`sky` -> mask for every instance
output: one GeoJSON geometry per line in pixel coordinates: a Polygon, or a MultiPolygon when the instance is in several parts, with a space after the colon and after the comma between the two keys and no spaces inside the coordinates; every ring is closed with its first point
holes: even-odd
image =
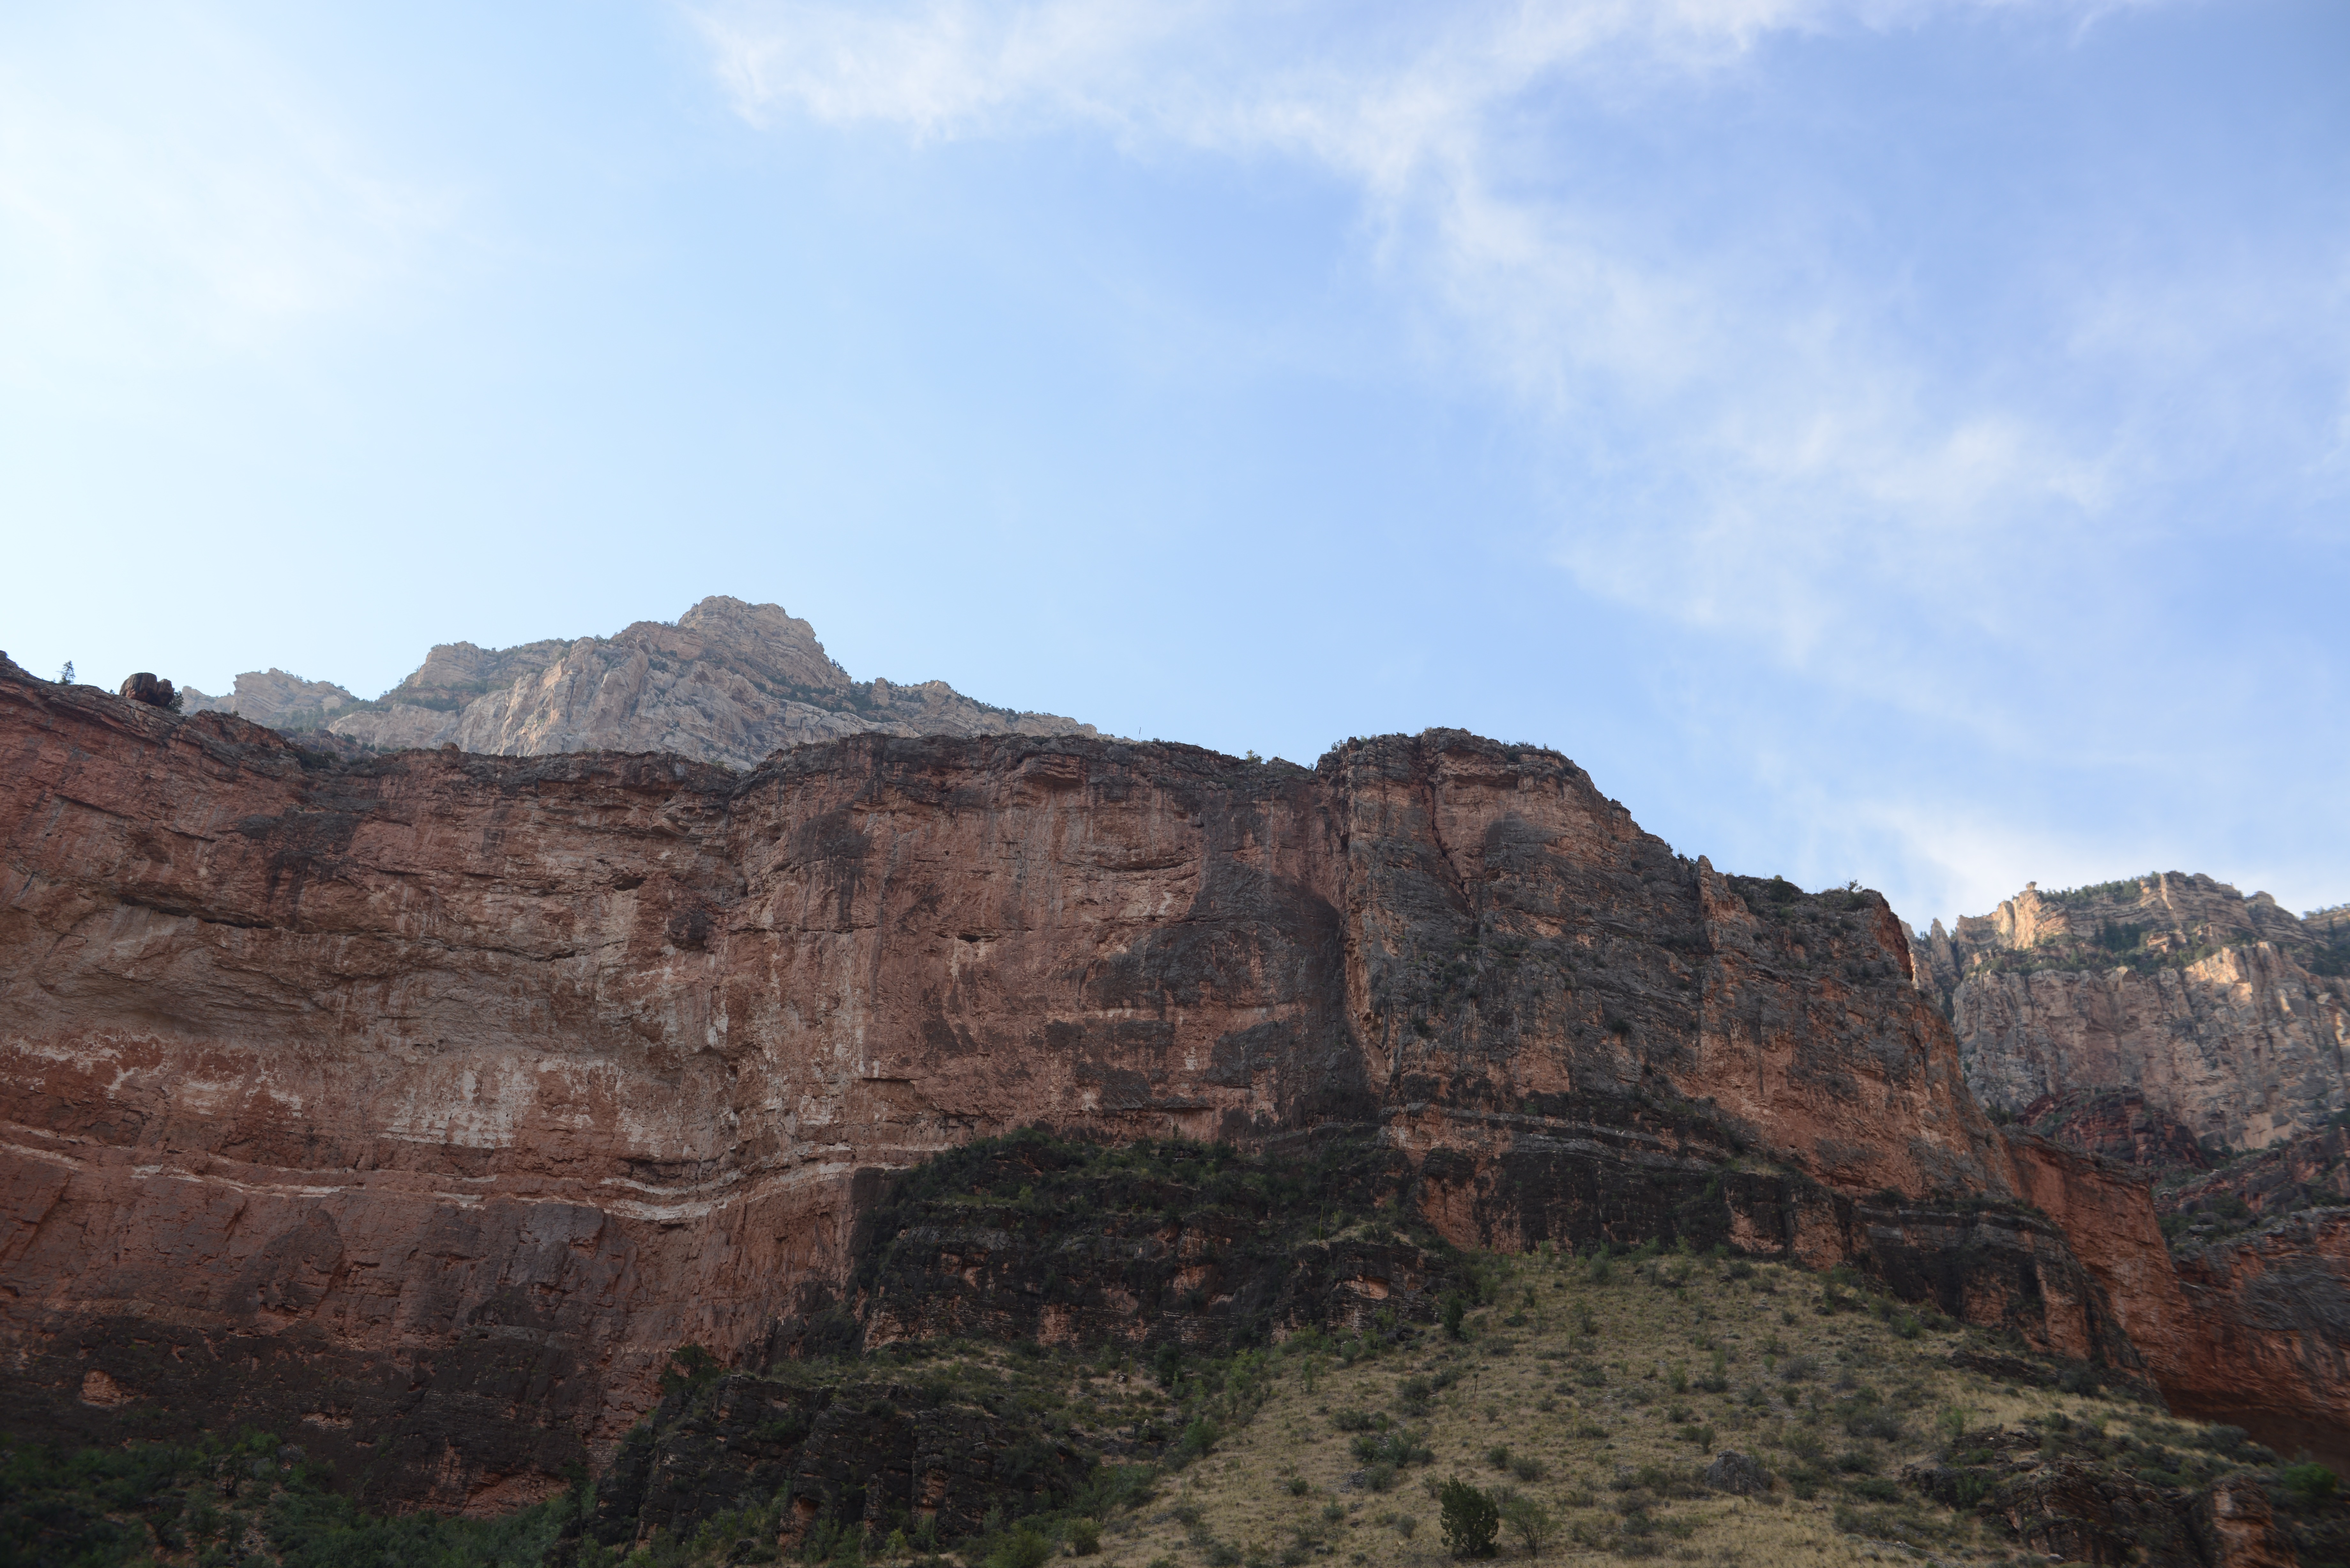
{"type": "Polygon", "coordinates": [[[1450,725],[1564,751],[1675,847],[1729,869],[1880,888],[1912,923],[1981,912],[2017,889],[2199,869],[2302,910],[2350,896],[2350,12],[2336,0],[1580,0],[1332,5],[1318,0],[317,5],[18,2],[0,20],[0,646],[26,668],[109,686],[143,669],[212,692],[270,666],[376,695],[439,643],[605,635],[724,593],[802,615],[855,677],[945,680],[983,701],[1077,716],[1114,732],[1310,761],[1346,737],[1450,725]]]}

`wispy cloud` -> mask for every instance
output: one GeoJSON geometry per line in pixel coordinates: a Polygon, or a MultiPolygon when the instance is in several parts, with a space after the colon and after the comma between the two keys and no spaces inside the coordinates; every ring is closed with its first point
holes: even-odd
{"type": "MultiPolygon", "coordinates": [[[[1740,235],[1732,254],[1664,241],[1669,199],[1644,207],[1577,182],[1574,148],[1526,133],[1565,100],[1586,116],[1673,112],[1782,36],[1912,28],[1951,12],[2016,10],[2085,24],[2112,6],[1756,0],[1483,5],[1363,19],[1312,5],[1045,4],[736,6],[698,12],[720,76],[744,117],[896,127],[920,140],[997,136],[1077,124],[1128,142],[1303,160],[1357,188],[1388,275],[1441,323],[1430,336],[1623,472],[1651,475],[1562,527],[1555,559],[1589,588],[1685,623],[1763,640],[1779,657],[1896,701],[1918,675],[1896,655],[1927,601],[1933,619],[1991,632],[2021,585],[1982,577],[2005,547],[2027,536],[2043,552],[2105,512],[2131,482],[2126,447],[2009,390],[1946,385],[1869,307],[1875,285],[1766,236],[1740,235]]],[[[2084,346],[2116,328],[2086,318],[2075,329],[2084,346]]]]}
{"type": "MultiPolygon", "coordinates": [[[[2343,488],[2350,401],[2350,224],[2324,214],[2291,247],[2205,233],[2089,171],[2073,196],[2051,200],[2023,163],[2008,171],[2035,201],[1984,186],[1980,225],[1904,234],[1876,210],[1885,196],[1796,137],[1792,169],[1722,158],[1729,196],[1624,173],[1651,136],[1754,115],[1792,50],[1910,45],[1935,29],[1996,29],[2018,57],[2093,49],[2112,14],[2152,6],[2078,0],[1585,0],[1397,8],[1377,14],[1313,3],[781,5],[718,3],[694,13],[724,88],[748,121],[889,129],[920,143],[1087,130],[1147,158],[1170,151],[1303,165],[1356,194],[1363,243],[1428,354],[1501,391],[1540,431],[1558,524],[1551,558],[1586,589],[1695,634],[1754,649],[1836,702],[1855,699],[2027,768],[2061,735],[2063,767],[2165,773],[2187,794],[2215,759],[2179,749],[2161,704],[2223,701],[2231,663],[2147,632],[2147,604],[2199,595],[2158,539],[2220,526],[2181,511],[2183,486],[2253,483],[2307,498],[2343,488]],[[2068,648],[2130,648],[2134,681],[2064,698],[2052,638],[2068,648]],[[1982,249],[1956,262],[1933,252],[1949,242],[1982,249]]],[[[1890,844],[1936,897],[2003,894],[2020,859],[2091,875],[2104,842],[2004,826],[1954,783],[1942,798],[1882,793],[1817,804],[1848,838],[1890,844]]],[[[1948,150],[1913,180],[1962,182],[1995,152],[1948,150]]],[[[1849,136],[1887,133],[1861,113],[1849,136]]]]}

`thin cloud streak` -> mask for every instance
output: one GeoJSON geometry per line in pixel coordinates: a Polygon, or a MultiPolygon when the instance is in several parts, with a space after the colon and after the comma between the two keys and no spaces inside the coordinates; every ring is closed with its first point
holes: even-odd
{"type": "MultiPolygon", "coordinates": [[[[1075,123],[1133,144],[1161,142],[1217,154],[1300,159],[1357,188],[1388,275],[1444,317],[1430,341],[1461,343],[1482,373],[1560,425],[1601,426],[1621,465],[1686,475],[1657,514],[1565,528],[1555,558],[1587,588],[1672,619],[1761,641],[1782,659],[1881,698],[1906,691],[1915,672],[1887,669],[1913,617],[1905,607],[1887,616],[1877,658],[1814,661],[1856,569],[1872,580],[1861,600],[1902,607],[1930,597],[1963,622],[1975,563],[2026,535],[2044,544],[2107,507],[2128,476],[2027,408],[1941,395],[1884,331],[1832,306],[1840,279],[1803,278],[1791,262],[1659,257],[1636,233],[1642,218],[1565,193],[1522,196],[1503,189],[1503,125],[1561,92],[1587,100],[1690,90],[1781,34],[1915,26],[1952,6],[1773,0],[1692,4],[1590,4],[1473,8],[1465,17],[1368,26],[1355,41],[1328,46],[1318,7],[941,4],[885,13],[824,5],[736,8],[696,14],[739,111],[756,124],[792,112],[831,125],[882,124],[923,140],[1005,136],[1075,123]]],[[[2110,6],[2040,7],[2087,21],[2110,6]]]]}

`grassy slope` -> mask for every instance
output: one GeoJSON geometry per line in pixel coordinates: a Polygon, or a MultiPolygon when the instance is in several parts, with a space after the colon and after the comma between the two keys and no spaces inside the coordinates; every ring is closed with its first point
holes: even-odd
{"type": "MultiPolygon", "coordinates": [[[[1471,1316],[1467,1344],[1426,1345],[1308,1379],[1302,1368],[1281,1379],[1253,1424],[1165,1488],[1160,1501],[1113,1529],[1104,1551],[1120,1567],[1212,1563],[1222,1543],[1252,1559],[1299,1562],[1328,1553],[1357,1564],[1431,1565],[1445,1560],[1431,1483],[1456,1475],[1482,1485],[1512,1484],[1546,1505],[1562,1528],[1544,1555],[1656,1554],[1685,1561],[1798,1565],[1875,1560],[1901,1539],[1945,1558],[2005,1561],[2010,1550],[1992,1527],[1888,1485],[1907,1460],[1927,1458],[1940,1447],[1942,1412],[1960,1409],[1975,1428],[2035,1421],[2061,1410],[2075,1427],[2129,1428],[2185,1444],[2194,1430],[2133,1403],[2004,1385],[1947,1362],[1964,1332],[1918,1328],[1914,1339],[1861,1310],[1820,1315],[1821,1277],[1768,1265],[1736,1282],[1721,1264],[1673,1261],[1595,1286],[1583,1265],[1504,1260],[1499,1305],[1471,1316]],[[1348,1411],[1397,1413],[1401,1383],[1450,1371],[1457,1377],[1410,1426],[1424,1430],[1433,1463],[1406,1468],[1385,1495],[1364,1489],[1363,1465],[1334,1422],[1348,1411]],[[1677,1485],[1725,1448],[1754,1455],[1783,1478],[1770,1496],[1749,1501],[1677,1485]],[[1497,1445],[1532,1464],[1522,1480],[1488,1459],[1497,1445]],[[1702,1391],[1717,1347],[1723,1356],[1726,1391],[1702,1391]],[[1792,1382],[1785,1376],[1793,1358],[1808,1357],[1816,1370],[1792,1382]],[[1838,1408],[1865,1428],[1900,1436],[1853,1437],[1838,1408]],[[1587,1309],[1596,1334],[1581,1333],[1577,1309],[1587,1309]],[[1676,1367],[1690,1381],[1673,1392],[1676,1367]]],[[[2189,1473],[2218,1473],[2228,1462],[2196,1449],[2189,1473]]],[[[1523,1554],[1504,1529],[1503,1555],[1523,1554]]]]}

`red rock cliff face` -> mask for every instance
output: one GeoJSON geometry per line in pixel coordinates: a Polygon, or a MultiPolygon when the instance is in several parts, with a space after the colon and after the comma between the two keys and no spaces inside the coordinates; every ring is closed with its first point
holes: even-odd
{"type": "MultiPolygon", "coordinates": [[[[2011,1148],[1965,1093],[1950,1030],[1913,987],[1899,927],[1874,894],[1809,898],[1679,859],[1562,757],[1446,732],[1350,744],[1312,771],[1085,738],[853,739],[779,754],[746,775],[661,755],[491,758],[442,750],[338,763],[228,715],[180,716],[25,678],[0,670],[0,1346],[16,1372],[19,1422],[74,1432],[137,1407],[293,1428],[373,1492],[489,1508],[534,1495],[644,1408],[658,1360],[685,1340],[742,1351],[841,1272],[851,1226],[885,1172],[965,1138],[1037,1120],[1115,1137],[1186,1133],[1260,1144],[1314,1127],[1373,1127],[1418,1162],[1416,1198],[1455,1238],[1502,1243],[1679,1235],[1819,1262],[1856,1258],[1914,1294],[2126,1367],[2188,1309],[2137,1235],[2153,1228],[2144,1192],[2085,1159],[2011,1148]]],[[[2338,1384],[2287,1392],[2314,1419],[2339,1421],[2338,1384]]],[[[2251,1373],[2267,1352],[2212,1345],[2251,1373]]]]}

